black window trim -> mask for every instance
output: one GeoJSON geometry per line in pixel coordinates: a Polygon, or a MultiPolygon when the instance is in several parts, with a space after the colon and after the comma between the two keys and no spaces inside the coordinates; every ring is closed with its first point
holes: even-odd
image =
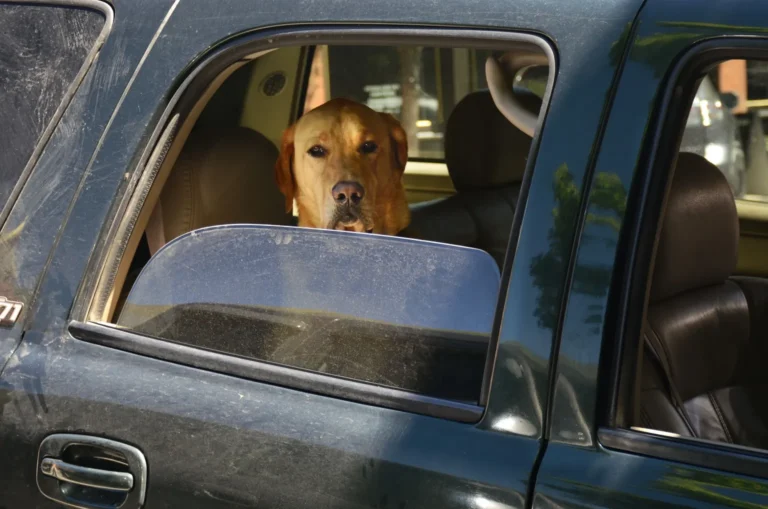
{"type": "Polygon", "coordinates": [[[729,59],[768,60],[768,38],[749,36],[728,36],[705,39],[688,48],[669,72],[662,87],[662,97],[647,132],[654,133],[652,138],[643,144],[644,159],[639,162],[638,182],[633,184],[635,200],[627,210],[626,226],[618,256],[627,259],[611,291],[615,305],[610,315],[616,316],[614,327],[606,327],[606,338],[610,336],[615,339],[604,339],[605,351],[602,356],[600,372],[609,379],[598,399],[606,403],[599,407],[598,442],[607,449],[638,454],[706,468],[768,479],[768,451],[759,449],[689,437],[665,435],[631,429],[629,402],[633,401],[637,379],[637,361],[642,341],[641,326],[645,315],[646,297],[656,234],[662,215],[666,191],[670,175],[668,170],[678,153],[685,123],[698,82],[712,66],[729,59]]]}
{"type": "Polygon", "coordinates": [[[482,416],[483,407],[427,396],[407,391],[321,373],[216,351],[165,339],[156,338],[140,334],[109,324],[90,322],[71,321],[67,329],[73,338],[99,345],[118,349],[161,360],[255,381],[262,382],[321,395],[339,398],[372,405],[469,423],[477,422],[482,416]]]}
{"type": "Polygon", "coordinates": [[[231,39],[188,66],[189,74],[178,79],[176,88],[144,149],[131,182],[116,199],[90,260],[70,315],[69,333],[77,339],[168,361],[305,391],[388,408],[463,422],[479,422],[485,411],[498,345],[498,338],[510,274],[542,128],[549,106],[558,64],[553,43],[544,36],[520,30],[513,32],[479,28],[401,27],[390,25],[354,25],[319,24],[312,26],[269,28],[231,39]],[[508,50],[516,44],[536,45],[547,57],[552,69],[530,150],[510,237],[489,344],[479,403],[475,405],[425,396],[410,392],[269,363],[141,335],[106,323],[88,321],[89,306],[95,301],[99,278],[106,264],[110,246],[128,239],[118,236],[132,233],[132,225],[128,228],[119,218],[125,217],[131,197],[143,190],[137,187],[143,175],[151,169],[157,144],[178,119],[179,111],[189,111],[205,88],[216,76],[237,62],[258,57],[259,52],[287,46],[333,44],[399,45],[410,44],[438,47],[508,50]]]}
{"type": "Polygon", "coordinates": [[[649,457],[677,462],[715,470],[765,479],[768,479],[768,451],[736,445],[688,437],[666,436],[649,432],[627,429],[605,428],[598,428],[598,442],[606,449],[621,452],[627,452],[649,457]]]}
{"type": "Polygon", "coordinates": [[[53,133],[91,67],[106,40],[111,32],[114,20],[114,13],[110,4],[101,0],[5,0],[5,3],[30,6],[69,7],[88,9],[101,13],[105,17],[103,27],[73,80],[66,89],[61,101],[50,120],[43,131],[10,194],[6,202],[0,209],[0,227],[4,225],[12,209],[53,133]]]}

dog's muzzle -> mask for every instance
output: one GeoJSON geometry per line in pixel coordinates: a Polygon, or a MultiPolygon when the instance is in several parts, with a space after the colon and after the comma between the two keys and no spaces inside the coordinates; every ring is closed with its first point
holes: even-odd
{"type": "Polygon", "coordinates": [[[337,206],[332,217],[327,226],[328,229],[333,229],[347,231],[363,232],[372,233],[373,227],[370,223],[362,214],[359,207],[346,205],[337,206]]]}
{"type": "Polygon", "coordinates": [[[365,232],[371,233],[373,228],[366,219],[362,213],[361,207],[361,203],[365,195],[365,190],[360,183],[352,181],[340,181],[332,188],[331,193],[336,206],[333,216],[327,227],[333,229],[348,231],[365,232]]]}

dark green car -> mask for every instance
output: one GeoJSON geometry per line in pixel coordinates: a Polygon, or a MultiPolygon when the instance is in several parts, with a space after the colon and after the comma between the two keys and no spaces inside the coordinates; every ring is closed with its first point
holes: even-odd
{"type": "Polygon", "coordinates": [[[341,0],[13,0],[0,2],[0,469],[0,508],[353,508],[414,509],[768,507],[768,214],[768,157],[763,121],[768,111],[768,4],[755,0],[435,0],[372,2],[341,0]],[[408,137],[408,160],[402,175],[412,222],[397,236],[297,227],[296,207],[280,192],[274,176],[284,130],[309,110],[340,96],[396,116],[408,137]],[[679,150],[696,92],[705,75],[720,95],[696,104],[704,128],[721,115],[733,116],[746,158],[741,197],[735,200],[716,147],[693,153],[679,150]]]}

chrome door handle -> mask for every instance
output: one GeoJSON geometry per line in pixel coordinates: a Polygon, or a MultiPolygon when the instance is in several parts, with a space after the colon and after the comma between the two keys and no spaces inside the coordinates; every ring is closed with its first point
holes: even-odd
{"type": "Polygon", "coordinates": [[[58,480],[92,488],[115,491],[128,492],[133,488],[134,483],[134,479],[132,474],[125,472],[118,472],[85,467],[74,465],[58,459],[50,458],[44,458],[41,463],[41,472],[45,475],[52,477],[58,480]]]}
{"type": "Polygon", "coordinates": [[[55,434],[47,437],[42,441],[38,451],[37,485],[42,494],[48,498],[66,506],[81,509],[139,509],[145,504],[147,488],[147,465],[145,455],[138,449],[130,445],[100,437],[74,434],[55,434]]]}

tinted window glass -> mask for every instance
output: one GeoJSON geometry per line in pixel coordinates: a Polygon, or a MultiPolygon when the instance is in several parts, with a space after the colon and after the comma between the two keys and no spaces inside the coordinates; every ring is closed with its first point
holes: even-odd
{"type": "Polygon", "coordinates": [[[131,290],[117,323],[145,334],[248,357],[460,401],[477,402],[501,276],[493,258],[482,250],[410,239],[328,230],[274,226],[238,225],[202,229],[183,236],[166,245],[148,262],[131,290]]]}
{"type": "Polygon", "coordinates": [[[0,209],[4,205],[40,139],[84,63],[104,24],[102,13],[86,9],[18,4],[0,4],[0,114],[4,127],[0,132],[0,209]]]}

